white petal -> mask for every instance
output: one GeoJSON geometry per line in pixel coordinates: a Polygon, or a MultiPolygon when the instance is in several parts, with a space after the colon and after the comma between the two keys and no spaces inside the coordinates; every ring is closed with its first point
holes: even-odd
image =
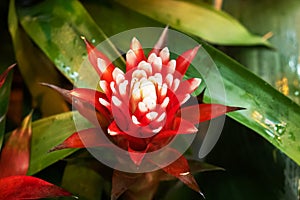
{"type": "Polygon", "coordinates": [[[167,86],[165,82],[162,86],[160,93],[161,98],[164,98],[166,96],[168,87],[167,86]]]}
{"type": "Polygon", "coordinates": [[[125,78],[123,74],[118,74],[116,78],[116,84],[118,85],[125,80],[125,78]]]}
{"type": "Polygon", "coordinates": [[[178,89],[180,82],[180,80],[176,78],[177,79],[174,79],[172,86],[172,91],[176,91],[178,89]]]}
{"type": "Polygon", "coordinates": [[[104,99],[103,98],[99,98],[99,100],[100,104],[101,104],[106,107],[109,107],[110,105],[110,103],[104,99]]]}
{"type": "Polygon", "coordinates": [[[139,110],[142,112],[147,112],[148,110],[144,102],[139,102],[138,105],[139,110]]]}
{"type": "Polygon", "coordinates": [[[149,110],[151,110],[155,109],[156,105],[156,99],[154,99],[150,97],[147,97],[143,99],[143,102],[149,110]]]}
{"type": "Polygon", "coordinates": [[[137,37],[133,37],[133,38],[131,42],[131,47],[133,51],[135,51],[141,48],[141,44],[140,43],[136,38],[137,37]]]}
{"type": "Polygon", "coordinates": [[[159,72],[161,71],[162,65],[162,59],[160,57],[156,57],[153,62],[152,64],[154,71],[159,72]]]}
{"type": "Polygon", "coordinates": [[[160,132],[163,127],[161,126],[156,129],[151,130],[154,132],[152,133],[156,133],[160,132]]]}
{"type": "Polygon", "coordinates": [[[119,87],[119,91],[120,95],[124,96],[125,95],[126,95],[127,90],[128,80],[126,80],[120,84],[119,87]]]}
{"type": "Polygon", "coordinates": [[[198,87],[199,87],[199,86],[201,83],[202,79],[200,78],[194,78],[192,82],[191,81],[190,90],[193,91],[198,87]]]}
{"type": "Polygon", "coordinates": [[[141,61],[138,66],[138,69],[143,70],[149,75],[153,74],[152,73],[152,68],[150,64],[151,63],[149,63],[145,61],[141,61]]]}
{"type": "Polygon", "coordinates": [[[112,100],[113,104],[119,107],[120,105],[121,107],[122,102],[120,101],[121,100],[116,97],[116,96],[112,96],[112,100]]]}
{"type": "Polygon", "coordinates": [[[168,73],[173,74],[174,74],[176,67],[176,60],[170,60],[168,63],[167,67],[168,71],[168,73]]]}
{"type": "Polygon", "coordinates": [[[158,116],[158,113],[153,111],[148,113],[147,112],[146,116],[148,119],[152,121],[153,120],[158,116]]]}
{"type": "Polygon", "coordinates": [[[173,82],[173,75],[172,74],[168,74],[165,79],[165,83],[167,84],[170,89],[173,82]]]}
{"type": "Polygon", "coordinates": [[[159,55],[161,58],[163,63],[166,63],[169,59],[170,53],[168,48],[166,47],[164,48],[160,51],[159,55]]]}
{"type": "Polygon", "coordinates": [[[136,82],[133,86],[131,94],[131,98],[132,97],[134,101],[136,101],[140,100],[141,96],[140,83],[141,82],[136,82]]]}
{"type": "Polygon", "coordinates": [[[132,115],[132,122],[137,125],[141,124],[138,120],[136,116],[134,115],[132,115]]]}
{"type": "Polygon", "coordinates": [[[159,122],[163,121],[165,119],[166,115],[165,111],[164,113],[162,113],[156,121],[159,122]]]}
{"type": "Polygon", "coordinates": [[[107,66],[105,65],[107,65],[105,61],[103,59],[99,58],[97,58],[97,65],[100,71],[103,72],[106,70],[107,66]]]}
{"type": "Polygon", "coordinates": [[[134,77],[134,78],[131,79],[130,89],[131,88],[132,89],[135,83],[138,82],[138,79],[134,77]]]}
{"type": "Polygon", "coordinates": [[[115,82],[113,80],[110,84],[110,87],[113,93],[116,93],[115,84],[115,82]]]}
{"type": "Polygon", "coordinates": [[[151,53],[150,56],[149,55],[147,62],[148,60],[148,64],[149,62],[150,64],[154,62],[154,61],[157,57],[155,53],[151,53]]]}
{"type": "Polygon", "coordinates": [[[109,92],[108,91],[108,83],[104,80],[100,80],[99,83],[100,87],[103,91],[105,93],[109,92]]]}
{"type": "Polygon", "coordinates": [[[167,107],[170,100],[169,97],[165,97],[165,98],[162,103],[161,106],[162,108],[166,108],[167,107]]]}
{"type": "Polygon", "coordinates": [[[112,136],[119,134],[118,133],[118,132],[113,131],[108,128],[108,134],[112,136]]]}
{"type": "Polygon", "coordinates": [[[125,79],[123,71],[122,71],[118,68],[117,67],[113,70],[112,74],[113,78],[116,82],[118,84],[123,80],[125,79]]]}
{"type": "Polygon", "coordinates": [[[151,81],[147,80],[143,82],[141,82],[140,88],[142,95],[143,98],[148,97],[152,97],[150,98],[156,99],[156,97],[157,99],[155,86],[151,81]]]}
{"type": "Polygon", "coordinates": [[[129,65],[134,65],[134,63],[135,63],[137,59],[136,55],[133,50],[130,49],[126,54],[126,60],[129,65]]]}
{"type": "Polygon", "coordinates": [[[147,78],[147,75],[145,71],[143,70],[135,70],[132,74],[132,78],[133,78],[141,79],[143,77],[147,78]]]}
{"type": "Polygon", "coordinates": [[[162,84],[162,77],[161,73],[156,73],[155,76],[156,81],[159,86],[163,85],[162,84]]]}

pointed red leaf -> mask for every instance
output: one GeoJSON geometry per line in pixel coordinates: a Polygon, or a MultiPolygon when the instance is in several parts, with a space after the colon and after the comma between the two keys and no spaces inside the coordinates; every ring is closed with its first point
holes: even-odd
{"type": "Polygon", "coordinates": [[[31,125],[31,121],[32,111],[23,121],[21,127],[13,131],[5,145],[1,153],[0,164],[0,178],[15,175],[26,175],[29,166],[30,148],[31,132],[32,134],[31,125]]]}
{"type": "Polygon", "coordinates": [[[103,128],[108,126],[108,125],[112,119],[109,111],[110,107],[105,107],[99,102],[99,98],[106,99],[104,100],[108,101],[106,95],[98,91],[90,89],[84,88],[76,88],[72,90],[67,90],[63,89],[51,84],[45,83],[41,83],[41,84],[49,87],[55,90],[62,95],[65,99],[67,101],[73,105],[83,116],[90,120],[93,124],[97,125],[100,124],[103,128]]]}
{"type": "Polygon", "coordinates": [[[2,87],[5,82],[6,79],[9,73],[14,67],[16,64],[14,64],[10,66],[1,74],[0,75],[0,89],[2,87]]]}
{"type": "Polygon", "coordinates": [[[128,152],[131,159],[133,161],[136,166],[140,166],[141,162],[142,164],[143,159],[145,156],[147,152],[148,148],[146,148],[142,151],[136,151],[130,148],[130,146],[128,146],[128,152]]]}
{"type": "Polygon", "coordinates": [[[72,194],[61,188],[57,186],[37,178],[29,176],[12,176],[0,179],[0,192],[1,196],[0,198],[4,200],[29,199],[35,199],[46,198],[66,196],[72,196],[72,194]]]}
{"type": "Polygon", "coordinates": [[[154,54],[159,55],[160,50],[164,48],[166,45],[167,40],[168,26],[166,26],[159,39],[152,50],[150,51],[149,55],[151,55],[151,53],[156,53],[154,54]]]}
{"type": "Polygon", "coordinates": [[[185,52],[176,59],[176,71],[183,75],[185,74],[190,64],[196,55],[200,46],[196,46],[196,47],[185,52]]]}
{"type": "Polygon", "coordinates": [[[188,162],[182,154],[176,150],[174,149],[170,149],[169,147],[168,151],[166,151],[164,156],[168,156],[177,157],[179,158],[172,163],[166,166],[162,165],[162,163],[154,163],[158,166],[161,167],[162,170],[171,175],[176,177],[189,187],[195,191],[200,193],[202,196],[202,193],[201,193],[198,185],[190,171],[190,169],[188,163],[188,162]]]}
{"type": "Polygon", "coordinates": [[[54,147],[48,151],[50,152],[63,149],[72,148],[79,148],[96,147],[100,147],[109,146],[109,144],[102,138],[105,136],[101,136],[98,134],[103,134],[99,129],[95,128],[91,128],[83,130],[74,133],[60,144],[58,146],[54,147]]]}
{"type": "Polygon", "coordinates": [[[232,107],[219,104],[197,104],[199,105],[195,105],[182,108],[181,111],[183,113],[187,113],[189,114],[185,114],[184,119],[194,124],[196,124],[215,118],[225,114],[226,113],[230,112],[244,109],[245,108],[237,107],[232,107]],[[195,112],[193,111],[197,109],[199,109],[200,114],[197,112],[195,112]]]}
{"type": "Polygon", "coordinates": [[[87,50],[88,54],[89,60],[92,65],[97,72],[101,80],[105,80],[109,83],[113,80],[112,73],[113,72],[115,68],[111,61],[108,59],[106,55],[105,55],[101,52],[94,46],[84,37],[82,37],[86,45],[87,50]],[[99,60],[99,58],[103,60],[103,63],[100,65],[98,58],[99,60]]]}

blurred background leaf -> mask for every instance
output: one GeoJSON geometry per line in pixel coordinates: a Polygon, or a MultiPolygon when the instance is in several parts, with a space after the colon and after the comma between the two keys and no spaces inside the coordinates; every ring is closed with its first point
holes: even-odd
{"type": "Polygon", "coordinates": [[[14,0],[10,1],[9,20],[9,28],[11,36],[13,41],[16,59],[17,59],[19,69],[25,82],[31,93],[33,101],[33,107],[39,107],[43,116],[48,116],[59,113],[69,111],[68,107],[63,99],[60,95],[53,91],[45,87],[40,85],[41,82],[47,82],[52,83],[57,85],[61,85],[60,77],[54,66],[48,59],[39,49],[34,46],[29,37],[25,34],[23,29],[19,25],[15,9],[14,0]]]}
{"type": "Polygon", "coordinates": [[[186,1],[182,1],[164,0],[166,1],[154,0],[150,1],[146,0],[129,0],[125,1],[117,0],[117,2],[137,12],[152,18],[177,29],[193,35],[195,35],[211,43],[223,45],[264,45],[269,46],[270,44],[263,38],[251,33],[236,20],[225,12],[215,10],[211,5],[196,1],[192,2],[186,1]]]}

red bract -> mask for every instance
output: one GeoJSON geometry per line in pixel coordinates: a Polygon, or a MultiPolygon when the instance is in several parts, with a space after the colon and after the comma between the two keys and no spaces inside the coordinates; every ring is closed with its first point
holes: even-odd
{"type": "Polygon", "coordinates": [[[47,182],[37,178],[29,176],[25,176],[28,170],[30,157],[30,143],[32,130],[31,129],[31,113],[24,119],[21,127],[13,131],[2,150],[0,160],[0,199],[10,200],[23,199],[36,199],[52,197],[65,196],[72,196],[72,194],[59,187],[47,182]]]}
{"type": "Polygon", "coordinates": [[[0,73],[0,89],[2,87],[5,82],[6,78],[7,77],[9,72],[12,70],[15,65],[14,63],[13,65],[12,65],[5,70],[1,75],[0,73]]]}
{"type": "MultiPolygon", "coordinates": [[[[130,157],[133,163],[138,166],[144,161],[144,154],[155,151],[164,147],[178,134],[193,134],[199,130],[194,126],[201,122],[223,115],[228,112],[242,109],[238,107],[231,107],[218,104],[206,104],[202,103],[195,105],[182,107],[190,98],[192,93],[200,86],[201,79],[197,78],[193,78],[186,80],[182,79],[192,61],[196,55],[200,46],[198,46],[185,52],[175,60],[170,59],[170,53],[168,48],[164,46],[167,30],[166,28],[161,37],[147,57],[144,53],[142,46],[136,38],[133,38],[129,50],[126,55],[126,73],[115,67],[109,59],[84,38],[88,53],[89,60],[100,78],[99,84],[103,93],[89,89],[78,88],[70,91],[62,89],[52,85],[47,85],[60,92],[70,103],[73,98],[73,106],[85,117],[95,124],[96,126],[100,124],[109,140],[119,147],[129,152],[130,157]],[[97,120],[95,117],[93,110],[96,110],[97,120]],[[191,115],[183,114],[185,112],[191,113],[191,115]]],[[[178,159],[174,162],[166,166],[153,160],[145,160],[151,162],[167,173],[175,176],[195,191],[200,192],[199,187],[190,172],[188,163],[184,157],[175,149],[167,149],[168,153],[174,154],[178,159]]],[[[97,131],[93,128],[75,133],[54,149],[91,147],[96,146],[110,146],[104,141],[98,141],[94,139],[97,131]],[[80,140],[79,134],[86,141],[84,145],[80,140]]]]}

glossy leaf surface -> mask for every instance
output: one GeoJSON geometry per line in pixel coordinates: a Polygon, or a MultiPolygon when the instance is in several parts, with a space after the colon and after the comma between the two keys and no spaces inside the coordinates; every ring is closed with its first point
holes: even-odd
{"type": "MultiPolygon", "coordinates": [[[[34,174],[59,160],[64,158],[69,155],[77,149],[62,150],[62,151],[48,153],[49,150],[59,144],[69,136],[73,133],[77,131],[73,119],[73,113],[78,120],[81,116],[76,112],[68,112],[64,113],[39,120],[32,123],[32,133],[33,131],[31,146],[31,158],[30,165],[28,173],[30,175],[34,174]]],[[[82,123],[86,123],[87,128],[91,125],[82,117],[82,123]]]]}
{"type": "Polygon", "coordinates": [[[97,172],[92,169],[87,167],[84,163],[80,164],[69,163],[66,167],[64,171],[64,173],[62,181],[62,187],[73,193],[74,195],[78,196],[79,199],[86,200],[101,199],[103,183],[103,179],[97,172]]]}
{"type": "Polygon", "coordinates": [[[55,92],[48,89],[44,87],[39,84],[41,82],[50,82],[58,85],[62,84],[60,78],[60,76],[55,67],[49,60],[35,45],[24,31],[22,27],[19,26],[19,23],[15,9],[14,0],[10,1],[9,18],[9,29],[14,47],[17,63],[18,61],[18,67],[27,86],[32,96],[33,106],[35,107],[39,107],[41,111],[43,116],[47,116],[60,113],[65,112],[69,110],[65,102],[62,97],[55,92]]]}
{"type": "Polygon", "coordinates": [[[37,178],[29,176],[12,176],[0,179],[0,190],[1,198],[6,200],[27,199],[35,199],[55,197],[64,196],[72,196],[72,194],[57,186],[37,178]]]}
{"type": "Polygon", "coordinates": [[[209,42],[222,45],[270,45],[267,41],[261,37],[252,34],[236,20],[232,17],[224,12],[214,10],[213,7],[200,2],[194,3],[183,1],[178,1],[168,0],[164,1],[156,0],[151,1],[145,0],[140,1],[134,0],[125,1],[117,0],[117,2],[135,11],[159,21],[177,29],[200,37],[209,42]]]}

